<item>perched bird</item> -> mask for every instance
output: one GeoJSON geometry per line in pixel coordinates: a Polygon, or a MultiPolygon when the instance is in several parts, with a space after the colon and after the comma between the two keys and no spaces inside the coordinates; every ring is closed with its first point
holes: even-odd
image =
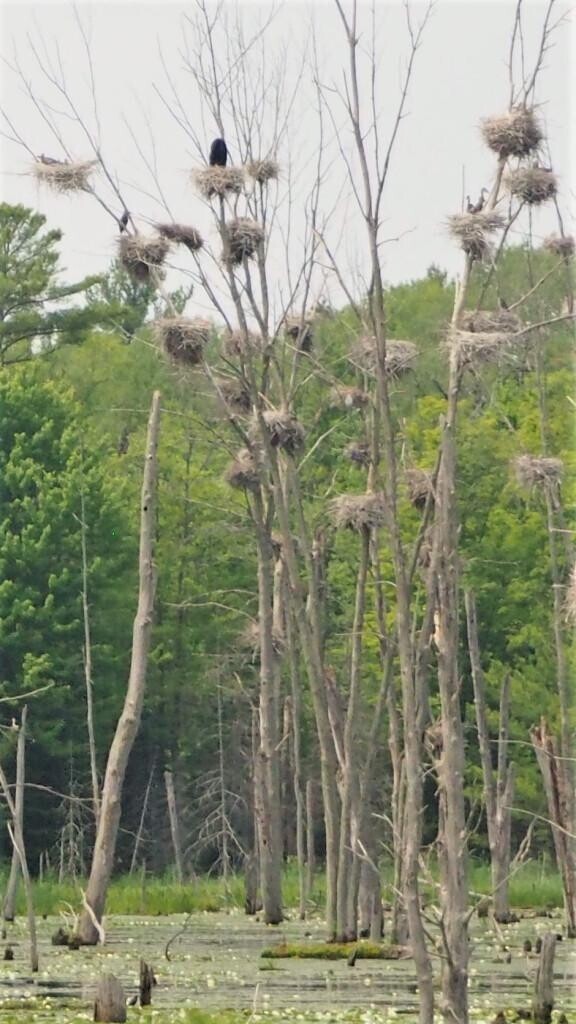
{"type": "Polygon", "coordinates": [[[228,152],[226,144],[224,140],[220,138],[216,138],[212,143],[210,151],[209,162],[210,166],[218,166],[225,167],[227,162],[228,152]]]}
{"type": "Polygon", "coordinates": [[[354,967],[356,960],[358,956],[358,948],[354,946],[354,948],[349,955],[347,959],[347,965],[350,967],[354,967]]]}
{"type": "Polygon", "coordinates": [[[485,187],[481,191],[480,196],[478,200],[475,204],[472,203],[469,196],[467,196],[467,212],[473,214],[481,212],[484,206],[485,202],[485,198],[484,194],[488,191],[485,187]]]}
{"type": "Polygon", "coordinates": [[[62,162],[56,159],[46,156],[42,153],[39,157],[39,161],[47,165],[57,165],[62,162]]]}
{"type": "Polygon", "coordinates": [[[138,997],[136,994],[127,1000],[127,1006],[132,1007],[137,1005],[138,999],[138,997]]]}
{"type": "Polygon", "coordinates": [[[498,300],[499,304],[499,308],[502,310],[508,310],[509,307],[505,299],[501,296],[500,295],[498,300]]]}
{"type": "Polygon", "coordinates": [[[125,231],[128,223],[129,217],[129,212],[125,209],[121,217],[118,222],[119,226],[120,233],[125,231]]]}

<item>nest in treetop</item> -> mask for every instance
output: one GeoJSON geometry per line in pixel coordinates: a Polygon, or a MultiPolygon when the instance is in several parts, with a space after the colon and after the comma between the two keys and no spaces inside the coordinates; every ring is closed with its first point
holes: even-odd
{"type": "Polygon", "coordinates": [[[313,320],[314,318],[312,313],[307,313],[303,316],[299,315],[287,315],[284,320],[284,332],[286,336],[292,338],[297,344],[300,350],[307,352],[311,352],[314,331],[313,326],[313,320]]]}
{"type": "Polygon", "coordinates": [[[573,236],[559,236],[553,235],[546,238],[543,243],[543,248],[548,251],[565,258],[569,258],[573,256],[575,249],[575,242],[573,236]]]}
{"type": "Polygon", "coordinates": [[[576,622],[576,564],[571,570],[569,582],[567,588],[565,601],[566,615],[569,621],[576,622]]]}
{"type": "Polygon", "coordinates": [[[482,134],[487,145],[500,157],[507,158],[513,156],[522,158],[537,150],[544,137],[538,121],[533,110],[523,107],[516,107],[502,116],[483,119],[481,127],[482,134]]]}
{"type": "Polygon", "coordinates": [[[405,478],[407,485],[409,500],[416,508],[421,509],[425,507],[428,495],[433,493],[432,477],[430,473],[419,468],[412,468],[405,471],[405,478]]]}
{"type": "Polygon", "coordinates": [[[196,366],[201,362],[204,348],[210,337],[212,326],[210,322],[199,318],[167,317],[155,321],[154,330],[165,351],[175,362],[185,366],[196,366]]]}
{"type": "Polygon", "coordinates": [[[554,489],[561,483],[564,467],[561,459],[552,457],[537,456],[525,454],[514,459],[513,464],[519,484],[526,488],[534,488],[538,487],[554,489]]]}
{"type": "MultiPolygon", "coordinates": [[[[418,354],[418,347],[411,341],[395,339],[388,339],[385,343],[385,364],[386,372],[389,377],[399,377],[413,368],[413,364],[418,354]]],[[[374,374],[376,370],[376,341],[373,335],[366,335],[357,340],[352,350],[351,361],[367,372],[374,374]]]]}
{"type": "Polygon", "coordinates": [[[243,415],[251,412],[252,404],[249,390],[244,382],[238,378],[229,377],[218,380],[218,385],[221,393],[227,405],[229,406],[236,412],[243,415]]]}
{"type": "Polygon", "coordinates": [[[79,162],[67,161],[48,163],[38,159],[33,166],[33,174],[39,182],[46,184],[55,191],[61,193],[69,193],[86,191],[90,189],[90,176],[98,162],[94,160],[79,162]]]}
{"type": "Polygon", "coordinates": [[[268,158],[263,160],[255,160],[248,163],[246,167],[247,174],[259,184],[264,184],[269,181],[277,179],[279,174],[279,164],[274,160],[268,158]]]}
{"type": "Polygon", "coordinates": [[[245,357],[258,352],[261,347],[261,338],[253,332],[241,330],[235,331],[226,331],[223,337],[223,347],[225,355],[232,360],[245,357]]]}
{"type": "Polygon", "coordinates": [[[455,347],[458,352],[458,358],[461,365],[484,363],[499,363],[505,356],[510,354],[513,337],[511,333],[502,331],[476,332],[460,330],[453,330],[450,335],[448,344],[450,348],[455,347]]]}
{"type": "Polygon", "coordinates": [[[330,507],[330,512],[333,523],[337,529],[349,529],[357,531],[364,529],[375,529],[383,526],[385,519],[385,510],[383,494],[368,493],[361,495],[342,495],[332,500],[330,507]]]}
{"type": "MultiPolygon", "coordinates": [[[[262,414],[270,443],[273,447],[280,448],[293,456],[303,445],[305,440],[305,432],[303,427],[297,419],[289,412],[280,410],[266,410],[262,414]]],[[[256,417],[251,426],[251,435],[254,440],[259,440],[259,425],[256,417]]]]}
{"type": "MultiPolygon", "coordinates": [[[[240,635],[240,644],[251,652],[253,661],[260,661],[261,644],[260,629],[258,621],[251,621],[246,628],[240,635]]],[[[271,638],[274,652],[278,655],[281,654],[284,646],[284,638],[277,629],[273,629],[271,638]]]]}
{"type": "Polygon", "coordinates": [[[120,238],[118,244],[120,261],[126,271],[139,281],[148,282],[150,275],[150,269],[160,267],[163,263],[169,251],[169,242],[161,236],[148,236],[123,234],[120,238]]]}
{"type": "Polygon", "coordinates": [[[368,393],[361,389],[356,387],[351,387],[337,386],[332,389],[330,396],[330,402],[332,407],[341,407],[348,410],[360,409],[366,406],[369,401],[369,397],[368,393]]]}
{"type": "Polygon", "coordinates": [[[186,246],[191,251],[195,252],[202,248],[204,243],[203,239],[197,229],[191,226],[175,223],[161,223],[155,225],[158,232],[162,237],[172,242],[186,246]]]}
{"type": "Polygon", "coordinates": [[[226,238],[222,260],[233,265],[238,265],[242,263],[244,258],[252,258],[264,240],[264,229],[256,222],[247,218],[238,218],[226,224],[226,238]]]}
{"type": "Polygon", "coordinates": [[[522,167],[510,172],[507,176],[506,182],[509,192],[529,205],[538,205],[554,197],[557,192],[557,180],[555,174],[550,170],[539,167],[522,167]]]}
{"type": "Polygon", "coordinates": [[[489,251],[489,242],[487,236],[504,226],[504,219],[500,214],[489,211],[481,211],[477,213],[464,213],[450,216],[448,220],[449,233],[457,240],[465,253],[475,260],[482,260],[489,251]]]}
{"type": "Polygon", "coordinates": [[[238,452],[235,458],[229,465],[225,474],[225,479],[231,486],[239,489],[257,491],[260,485],[260,476],[258,467],[252,453],[246,448],[242,448],[238,452]]]}
{"type": "Polygon", "coordinates": [[[368,467],[370,460],[370,447],[366,442],[356,441],[352,441],[345,447],[344,452],[345,456],[352,462],[363,467],[368,467]]]}
{"type": "Polygon", "coordinates": [[[465,310],[461,320],[461,326],[464,331],[479,333],[503,332],[515,333],[521,330],[522,324],[520,318],[512,311],[504,309],[500,310],[465,310]]]}
{"type": "Polygon", "coordinates": [[[228,194],[241,194],[244,183],[244,174],[242,169],[235,167],[210,166],[193,172],[193,180],[200,194],[206,199],[210,199],[216,196],[223,198],[228,194]]]}

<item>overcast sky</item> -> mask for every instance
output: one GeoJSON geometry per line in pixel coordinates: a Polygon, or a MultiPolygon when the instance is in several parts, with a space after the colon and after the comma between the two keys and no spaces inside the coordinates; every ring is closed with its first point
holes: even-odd
{"type": "MultiPolygon", "coordinates": [[[[493,174],[494,159],[483,144],[478,128],[482,117],[505,111],[508,103],[508,49],[514,9],[513,2],[473,2],[438,0],[423,36],[386,191],[383,236],[395,239],[383,248],[385,278],[392,283],[421,276],[433,261],[455,275],[461,266],[461,255],[446,234],[445,218],[460,209],[463,191],[475,197],[493,174]]],[[[174,218],[195,224],[210,236],[210,213],[190,184],[190,170],[200,162],[190,139],[168,112],[157,92],[169,95],[160,52],[171,70],[181,101],[207,149],[217,127],[196,95],[190,75],[183,67],[182,50],[195,45],[194,30],[182,17],[194,13],[194,3],[108,3],[80,4],[76,7],[90,41],[95,74],[102,150],[141,229],[165,214],[158,191],[125,125],[130,123],[146,156],[157,161],[158,177],[174,218]]],[[[332,0],[307,5],[288,1],[281,5],[241,3],[240,10],[248,34],[275,9],[267,34],[268,72],[284,67],[287,94],[297,88],[290,126],[278,145],[277,157],[283,169],[293,168],[295,220],[289,244],[282,236],[274,253],[276,273],[281,277],[282,251],[288,243],[294,253],[303,240],[303,207],[314,177],[318,135],[310,62],[300,62],[315,25],[322,81],[328,89],[341,84],[347,55],[341,24],[332,0]]],[[[54,59],[58,45],[68,90],[91,131],[97,132],[87,66],[72,4],[28,3],[2,3],[2,56],[19,62],[38,99],[49,102],[67,145],[78,159],[90,156],[89,148],[66,111],[63,99],[51,92],[35,61],[30,39],[54,59]]],[[[24,149],[3,139],[1,151],[2,199],[38,208],[64,235],[62,250],[68,280],[105,269],[114,253],[116,233],[114,223],[90,197],[58,197],[39,187],[29,173],[31,158],[24,149]]],[[[569,19],[556,30],[535,94],[548,135],[550,159],[560,179],[560,205],[573,231],[576,208],[575,26],[569,19]]],[[[333,104],[334,120],[325,124],[325,185],[320,211],[332,211],[328,235],[342,265],[362,273],[366,266],[364,239],[350,187],[345,185],[338,145],[350,150],[349,128],[334,93],[326,92],[333,104]]],[[[380,63],[379,116],[384,141],[392,127],[409,50],[403,6],[398,3],[376,3],[377,51],[380,63]]],[[[4,66],[1,79],[1,105],[33,151],[63,157],[62,149],[27,97],[22,82],[4,66]]],[[[523,7],[526,65],[534,64],[546,4],[532,1],[523,7]]],[[[536,242],[556,228],[556,212],[548,207],[533,216],[533,231],[536,242]]],[[[361,44],[369,38],[370,8],[361,9],[361,44]]],[[[265,111],[263,147],[269,145],[273,113],[265,111]]],[[[196,291],[190,305],[200,312],[206,300],[196,291]]],[[[415,24],[423,17],[423,4],[411,5],[415,24]]],[[[234,159],[234,125],[225,126],[234,159]]],[[[336,285],[325,286],[333,300],[339,298],[336,285]]],[[[558,3],[556,17],[567,7],[558,3]]],[[[367,79],[361,80],[364,101],[367,79]]],[[[279,187],[286,190],[286,173],[279,187]]]]}

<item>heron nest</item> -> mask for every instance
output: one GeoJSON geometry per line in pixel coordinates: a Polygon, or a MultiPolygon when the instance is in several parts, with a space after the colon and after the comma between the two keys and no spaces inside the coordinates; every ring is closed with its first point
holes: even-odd
{"type": "Polygon", "coordinates": [[[118,243],[120,261],[127,272],[137,280],[144,282],[149,281],[151,268],[157,268],[162,265],[169,251],[169,242],[161,236],[147,236],[122,234],[118,243]]]}
{"type": "Polygon", "coordinates": [[[249,389],[243,381],[237,378],[223,378],[218,381],[218,387],[227,405],[237,413],[244,415],[251,411],[252,405],[249,389]]]}
{"type": "Polygon", "coordinates": [[[314,329],[313,325],[314,317],[312,313],[305,313],[304,316],[298,315],[289,315],[284,318],[284,332],[286,336],[294,340],[297,344],[299,349],[305,352],[310,352],[312,347],[314,333],[314,329]]]}
{"type": "Polygon", "coordinates": [[[566,591],[565,605],[567,618],[572,622],[576,622],[576,564],[571,571],[569,582],[566,591]]]}
{"type": "Polygon", "coordinates": [[[330,514],[335,527],[339,529],[350,529],[356,531],[364,529],[376,529],[384,525],[385,519],[385,506],[382,494],[369,493],[361,495],[342,495],[332,500],[330,507],[330,514]]]}
{"type": "MultiPolygon", "coordinates": [[[[272,409],[264,411],[262,415],[270,443],[272,447],[279,448],[292,455],[296,453],[303,445],[305,440],[305,431],[300,422],[290,413],[286,411],[272,409]]],[[[251,427],[251,435],[256,441],[260,438],[258,421],[255,417],[251,427]]]]}
{"type": "Polygon", "coordinates": [[[448,344],[449,348],[456,347],[460,364],[499,363],[510,351],[513,335],[504,331],[490,331],[478,332],[459,330],[455,330],[450,333],[448,344]]]}
{"type": "Polygon", "coordinates": [[[81,162],[67,161],[51,163],[45,163],[41,161],[36,161],[33,167],[33,172],[38,182],[45,184],[58,193],[70,193],[86,191],[90,189],[90,177],[98,161],[91,160],[81,162]]]}
{"type": "MultiPolygon", "coordinates": [[[[251,653],[252,660],[256,662],[260,660],[261,644],[260,627],[258,622],[252,620],[240,636],[240,644],[251,653]]],[[[278,629],[272,629],[271,637],[273,650],[276,655],[280,655],[284,647],[284,638],[278,629]]]]}
{"type": "Polygon", "coordinates": [[[561,459],[552,457],[526,455],[518,456],[513,462],[518,482],[522,487],[529,489],[541,487],[553,490],[561,483],[564,467],[561,459]]]}
{"type": "Polygon", "coordinates": [[[356,441],[352,441],[345,447],[344,452],[345,457],[354,464],[366,468],[370,462],[370,447],[366,442],[356,441]]]}
{"type": "Polygon", "coordinates": [[[222,198],[229,194],[241,194],[244,183],[244,175],[242,169],[235,167],[226,167],[215,166],[193,171],[193,180],[200,194],[207,200],[217,196],[222,198]]]}
{"type": "Polygon", "coordinates": [[[197,229],[191,226],[177,223],[163,223],[155,225],[156,229],[161,236],[171,242],[183,245],[193,252],[200,250],[204,244],[203,238],[197,229]]]}
{"type": "Polygon", "coordinates": [[[419,468],[413,468],[406,470],[405,475],[409,499],[413,506],[419,509],[423,509],[430,494],[433,494],[433,488],[432,477],[430,473],[419,468]]]}
{"type": "Polygon", "coordinates": [[[458,241],[462,250],[474,260],[482,260],[490,250],[488,236],[495,231],[503,227],[505,222],[500,214],[489,211],[481,211],[477,213],[464,213],[450,216],[448,220],[448,226],[449,232],[454,239],[458,241]]]}
{"type": "Polygon", "coordinates": [[[154,322],[154,330],[165,351],[175,363],[185,366],[196,366],[201,362],[204,348],[210,337],[212,326],[209,321],[199,318],[173,317],[165,317],[154,322]]]}
{"type": "MultiPolygon", "coordinates": [[[[385,367],[387,376],[397,378],[413,369],[413,365],[418,353],[418,347],[412,342],[407,340],[389,339],[385,343],[385,367]]],[[[373,335],[366,335],[357,340],[353,347],[351,361],[367,372],[374,374],[376,370],[376,340],[373,335]]]]}
{"type": "Polygon", "coordinates": [[[247,173],[253,180],[262,185],[271,180],[276,180],[279,175],[279,164],[274,160],[268,158],[263,160],[257,160],[249,162],[246,167],[247,173]]]}
{"type": "Polygon", "coordinates": [[[224,354],[231,360],[242,358],[255,354],[261,349],[261,338],[253,332],[241,330],[235,331],[226,331],[223,337],[223,346],[224,354]]]}
{"type": "Polygon", "coordinates": [[[567,259],[574,255],[575,247],[575,242],[573,236],[561,236],[551,235],[546,238],[543,243],[543,248],[548,251],[567,259]]]}
{"type": "Polygon", "coordinates": [[[360,388],[354,387],[343,387],[339,386],[333,388],[330,395],[330,402],[332,407],[341,407],[347,410],[355,410],[363,408],[367,405],[370,399],[369,394],[360,388]]]}
{"type": "Polygon", "coordinates": [[[223,257],[224,261],[233,265],[240,265],[245,258],[253,258],[259,247],[263,242],[265,237],[263,228],[256,222],[247,218],[239,218],[230,222],[226,227],[227,235],[224,248],[223,257]]]}
{"type": "Polygon", "coordinates": [[[520,199],[528,205],[538,205],[554,197],[557,192],[557,180],[555,175],[552,171],[539,167],[522,167],[508,173],[506,180],[507,186],[512,195],[520,199]]]}
{"type": "Polygon", "coordinates": [[[225,474],[225,479],[228,484],[235,488],[251,491],[257,491],[260,485],[260,476],[259,469],[252,453],[246,448],[242,448],[238,452],[235,458],[229,465],[225,474]]]}
{"type": "Polygon", "coordinates": [[[514,333],[520,330],[522,326],[520,318],[512,311],[504,309],[500,310],[465,310],[462,317],[461,324],[463,330],[476,333],[507,332],[514,333]]]}
{"type": "Polygon", "coordinates": [[[518,157],[525,157],[538,148],[544,137],[538,121],[533,110],[522,107],[518,107],[501,116],[482,119],[481,128],[482,134],[486,143],[499,157],[506,158],[513,156],[518,157]]]}

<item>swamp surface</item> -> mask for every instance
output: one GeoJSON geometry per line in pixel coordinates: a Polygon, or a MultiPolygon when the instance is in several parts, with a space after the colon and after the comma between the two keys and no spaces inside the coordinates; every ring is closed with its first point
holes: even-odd
{"type": "MultiPolygon", "coordinates": [[[[262,959],[261,952],[277,942],[312,942],[324,940],[324,922],[290,920],[273,929],[235,910],[225,913],[178,914],[169,917],[113,916],[106,921],[106,945],[74,951],[51,945],[51,936],[63,922],[57,916],[39,920],[40,972],[34,977],[29,970],[25,919],[8,927],[8,935],[0,950],[10,943],[14,952],[14,961],[0,961],[0,1021],[48,1021],[60,1024],[90,1018],[95,982],[100,974],[112,972],[123,982],[128,998],[136,992],[140,957],[153,966],[159,983],[153,993],[154,1011],[167,1011],[157,1018],[163,1022],[183,1020],[189,1007],[215,1012],[223,1009],[248,1010],[252,1020],[343,1020],[350,1011],[362,1011],[361,1019],[379,1022],[400,1015],[408,1023],[419,1005],[412,961],[358,960],[352,969],[343,961],[262,959]],[[170,944],[170,962],[165,957],[166,943],[185,925],[185,931],[170,944]]],[[[518,924],[500,927],[498,935],[488,921],[472,922],[471,1002],[476,1020],[491,1020],[497,1010],[507,1010],[512,1021],[516,1010],[529,1008],[539,956],[524,953],[522,945],[549,930],[562,931],[560,914],[552,918],[524,916],[518,924]]],[[[557,944],[555,978],[556,1009],[567,1014],[570,1024],[576,1024],[576,942],[563,940],[557,944]]],[[[128,1020],[139,1018],[145,1011],[129,1010],[128,1020]]]]}

